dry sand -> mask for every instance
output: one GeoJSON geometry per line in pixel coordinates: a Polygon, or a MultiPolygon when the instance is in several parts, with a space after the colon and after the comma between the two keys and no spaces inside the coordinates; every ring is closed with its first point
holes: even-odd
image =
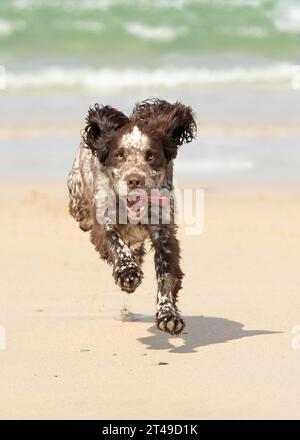
{"type": "Polygon", "coordinates": [[[297,339],[292,333],[293,326],[300,325],[300,281],[299,262],[300,240],[300,191],[292,188],[210,189],[206,191],[205,230],[203,235],[195,237],[180,233],[183,253],[183,268],[186,274],[180,305],[187,322],[186,332],[180,337],[170,337],[154,328],[155,281],[151,254],[146,258],[144,284],[132,295],[124,294],[114,285],[110,269],[99,260],[87,237],[67,214],[65,185],[61,183],[35,184],[1,183],[0,324],[6,328],[6,350],[0,350],[0,418],[175,418],[300,418],[300,349],[296,351],[297,339]],[[119,321],[120,310],[125,306],[138,315],[135,322],[119,321]]]}

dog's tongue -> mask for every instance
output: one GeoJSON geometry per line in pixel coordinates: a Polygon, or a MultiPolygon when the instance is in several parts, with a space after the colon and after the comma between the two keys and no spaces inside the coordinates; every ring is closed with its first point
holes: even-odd
{"type": "Polygon", "coordinates": [[[151,204],[157,205],[163,207],[168,206],[169,200],[169,198],[165,196],[149,196],[149,200],[151,204]]]}
{"type": "Polygon", "coordinates": [[[127,207],[131,208],[133,206],[140,201],[140,196],[135,197],[137,198],[131,200],[127,199],[127,207]]]}

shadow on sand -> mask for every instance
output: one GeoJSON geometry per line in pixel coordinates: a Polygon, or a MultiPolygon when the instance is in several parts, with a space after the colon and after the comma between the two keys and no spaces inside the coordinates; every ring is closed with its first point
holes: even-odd
{"type": "MultiPolygon", "coordinates": [[[[258,330],[243,330],[244,325],[240,323],[223,318],[198,316],[185,316],[186,328],[183,333],[179,336],[182,341],[182,345],[178,346],[177,341],[175,346],[171,343],[178,337],[169,335],[158,330],[155,326],[150,327],[149,332],[153,335],[136,339],[147,346],[147,349],[154,350],[168,350],[175,353],[195,353],[197,348],[213,344],[224,343],[231,340],[240,339],[245,337],[281,333],[276,331],[258,330]]],[[[151,321],[146,317],[141,317],[141,321],[151,321]]]]}

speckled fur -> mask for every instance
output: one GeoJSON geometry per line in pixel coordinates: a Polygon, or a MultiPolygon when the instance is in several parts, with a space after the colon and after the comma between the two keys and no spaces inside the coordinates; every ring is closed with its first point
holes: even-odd
{"type": "Polygon", "coordinates": [[[143,274],[141,268],[145,251],[145,241],[149,239],[155,252],[154,260],[158,287],[156,320],[158,328],[171,334],[178,334],[184,329],[184,322],[177,307],[178,294],[183,276],[179,263],[180,251],[176,233],[177,228],[174,224],[173,200],[170,201],[171,208],[170,224],[162,224],[161,219],[155,224],[129,224],[121,224],[116,220],[108,217],[104,225],[98,222],[98,214],[104,210],[107,202],[107,196],[111,190],[118,196],[118,183],[126,181],[128,174],[136,172],[144,177],[146,191],[153,189],[173,191],[173,161],[181,144],[192,140],[195,134],[196,128],[192,110],[180,103],[171,104],[158,99],[145,101],[135,106],[132,114],[129,118],[119,111],[107,106],[96,106],[89,111],[82,141],[68,178],[68,186],[70,198],[69,205],[70,213],[84,231],[90,231],[90,238],[100,256],[113,267],[113,275],[116,283],[123,290],[129,293],[133,292],[142,282],[143,274]],[[115,160],[115,153],[121,149],[125,158],[121,161],[115,160]],[[147,154],[151,147],[155,160],[147,160],[147,154]]]}

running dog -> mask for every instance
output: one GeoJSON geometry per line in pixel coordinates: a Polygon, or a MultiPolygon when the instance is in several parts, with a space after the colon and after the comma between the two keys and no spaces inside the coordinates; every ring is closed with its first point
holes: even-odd
{"type": "Polygon", "coordinates": [[[149,239],[155,252],[154,260],[158,288],[156,322],[158,328],[171,334],[180,334],[186,325],[177,308],[178,293],[181,288],[183,273],[180,267],[180,249],[176,235],[177,227],[174,222],[173,165],[179,146],[192,141],[196,134],[196,124],[192,109],[179,102],[172,104],[160,99],[149,99],[137,104],[129,117],[120,111],[107,105],[90,107],[83,132],[80,146],[68,179],[68,186],[70,198],[69,210],[83,231],[90,231],[90,238],[101,258],[112,265],[115,282],[124,291],[131,293],[140,285],[143,275],[141,267],[145,250],[145,241],[149,239]],[[166,220],[164,212],[168,213],[166,220]]]}

